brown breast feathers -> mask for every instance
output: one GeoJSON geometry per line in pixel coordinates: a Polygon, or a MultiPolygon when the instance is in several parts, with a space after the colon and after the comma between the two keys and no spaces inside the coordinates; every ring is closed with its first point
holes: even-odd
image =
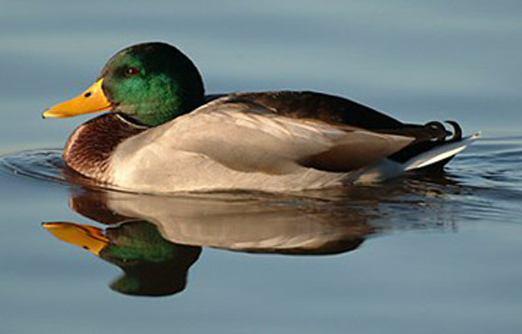
{"type": "Polygon", "coordinates": [[[118,114],[108,113],[95,118],[81,125],[70,137],[65,147],[63,156],[67,165],[75,171],[85,176],[102,182],[106,181],[106,173],[110,156],[116,146],[126,139],[138,134],[146,129],[144,128],[135,126],[131,123],[124,120],[118,114]]]}

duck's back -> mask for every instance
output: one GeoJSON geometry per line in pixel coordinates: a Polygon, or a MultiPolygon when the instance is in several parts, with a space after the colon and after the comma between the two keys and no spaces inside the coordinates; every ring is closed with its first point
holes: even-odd
{"type": "Polygon", "coordinates": [[[272,92],[235,93],[227,96],[229,102],[241,101],[248,103],[258,104],[278,115],[299,119],[311,119],[325,122],[333,124],[343,124],[366,129],[397,129],[403,127],[403,123],[380,112],[374,109],[345,98],[312,91],[277,91],[272,92]]]}

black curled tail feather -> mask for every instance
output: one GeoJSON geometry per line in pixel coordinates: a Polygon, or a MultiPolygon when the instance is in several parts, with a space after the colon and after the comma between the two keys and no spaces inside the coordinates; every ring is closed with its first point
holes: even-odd
{"type": "MultiPolygon", "coordinates": [[[[397,162],[403,163],[412,158],[435,147],[442,145],[446,143],[455,142],[462,140],[462,128],[456,121],[448,120],[444,122],[452,127],[452,131],[448,131],[442,122],[435,121],[429,122],[424,125],[410,125],[405,128],[403,134],[414,137],[415,139],[411,144],[387,158],[397,162]]],[[[449,161],[449,159],[439,166],[439,169],[441,167],[449,161]]]]}
{"type": "Polygon", "coordinates": [[[451,133],[447,131],[443,124],[440,122],[436,121],[432,121],[425,124],[424,127],[425,128],[427,132],[429,132],[432,141],[433,140],[444,141],[447,136],[451,135],[451,133]]]}
{"type": "Polygon", "coordinates": [[[456,121],[450,120],[446,120],[445,123],[446,123],[453,127],[453,135],[451,139],[451,141],[457,141],[462,140],[463,132],[461,127],[456,121]]]}

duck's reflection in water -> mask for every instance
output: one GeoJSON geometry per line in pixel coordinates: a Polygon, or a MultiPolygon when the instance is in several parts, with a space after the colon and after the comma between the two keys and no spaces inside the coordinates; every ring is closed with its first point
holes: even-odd
{"type": "Polygon", "coordinates": [[[83,248],[122,269],[125,274],[113,282],[111,288],[124,294],[157,296],[174,294],[183,290],[186,286],[188,269],[198,260],[203,246],[243,252],[301,255],[320,255],[335,254],[352,251],[360,246],[366,238],[383,230],[370,222],[382,216],[381,203],[411,192],[411,188],[404,192],[394,187],[395,191],[372,190],[353,194],[343,194],[340,199],[333,196],[328,199],[308,197],[265,196],[249,194],[166,197],[140,195],[116,192],[95,191],[84,189],[76,190],[71,193],[70,205],[73,210],[86,217],[108,226],[104,228],[67,222],[44,222],[44,227],[61,240],[83,248]]]}

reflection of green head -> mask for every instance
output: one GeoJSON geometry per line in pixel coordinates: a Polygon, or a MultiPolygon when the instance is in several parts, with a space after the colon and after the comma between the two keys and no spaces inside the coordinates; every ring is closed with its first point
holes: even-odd
{"type": "Polygon", "coordinates": [[[164,239],[153,224],[143,221],[133,221],[103,230],[94,226],[63,222],[52,222],[42,225],[55,236],[61,240],[85,249],[109,262],[118,266],[124,271],[124,275],[111,284],[111,288],[122,293],[132,295],[145,295],[156,296],[173,294],[182,291],[186,284],[187,273],[190,267],[198,258],[201,252],[201,247],[197,247],[174,244],[164,239]]]}
{"type": "Polygon", "coordinates": [[[163,296],[175,294],[184,290],[187,280],[188,267],[180,267],[167,264],[147,265],[140,265],[129,267],[120,267],[125,271],[123,275],[110,284],[111,289],[126,295],[155,296],[163,296]]]}
{"type": "Polygon", "coordinates": [[[118,266],[124,271],[124,275],[111,284],[111,288],[122,293],[132,295],[147,295],[154,296],[174,294],[183,290],[185,286],[188,269],[197,259],[201,252],[201,248],[174,244],[163,239],[155,226],[143,221],[126,223],[114,228],[106,229],[106,235],[111,241],[110,245],[100,252],[100,257],[118,266]]]}

